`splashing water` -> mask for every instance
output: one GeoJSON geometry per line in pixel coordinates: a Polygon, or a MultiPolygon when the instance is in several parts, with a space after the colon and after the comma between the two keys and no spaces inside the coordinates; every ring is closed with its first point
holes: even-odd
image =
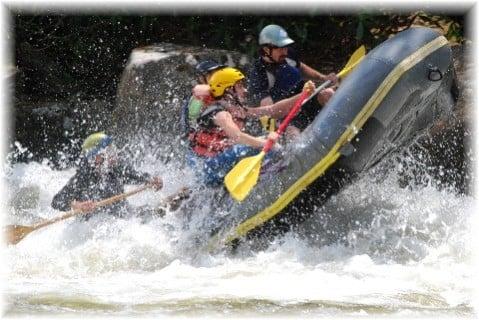
{"type": "MultiPolygon", "coordinates": [[[[473,197],[458,195],[429,186],[400,188],[397,181],[397,170],[393,170],[378,182],[374,170],[332,198],[305,224],[278,238],[264,251],[256,252],[240,247],[236,254],[224,253],[212,255],[197,252],[194,245],[184,243],[193,229],[185,227],[184,219],[189,218],[190,227],[212,213],[193,210],[187,214],[167,211],[164,217],[155,217],[147,221],[134,217],[123,219],[95,216],[87,221],[67,220],[36,231],[15,246],[3,249],[9,268],[6,279],[5,294],[8,315],[93,315],[146,315],[150,316],[169,315],[216,317],[227,315],[251,317],[266,316],[316,317],[381,315],[414,316],[474,316],[474,257],[473,225],[478,226],[473,197]]],[[[31,224],[41,219],[49,219],[59,214],[48,206],[52,197],[74,173],[73,169],[54,171],[44,163],[13,164],[5,174],[9,192],[6,205],[9,211],[7,223],[31,224]]],[[[139,169],[161,175],[165,182],[165,189],[158,193],[148,191],[129,199],[130,206],[158,205],[163,197],[175,191],[194,175],[173,163],[161,164],[152,157],[139,169]]]]}

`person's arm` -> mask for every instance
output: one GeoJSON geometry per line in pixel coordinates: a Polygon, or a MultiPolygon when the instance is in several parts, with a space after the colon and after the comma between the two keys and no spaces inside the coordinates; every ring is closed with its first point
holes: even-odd
{"type": "Polygon", "coordinates": [[[247,108],[248,112],[246,113],[251,116],[257,117],[268,116],[276,119],[280,119],[287,115],[289,111],[293,106],[295,101],[299,98],[300,94],[296,95],[279,101],[273,104],[257,107],[251,108],[247,108]]]}
{"type": "Polygon", "coordinates": [[[123,177],[124,178],[124,182],[128,184],[141,184],[146,182],[150,179],[150,175],[147,173],[140,172],[136,170],[130,165],[123,163],[117,167],[117,169],[123,177]]]}
{"type": "MultiPolygon", "coordinates": [[[[276,119],[280,119],[287,115],[292,108],[299,97],[300,97],[301,93],[294,96],[279,101],[275,103],[270,105],[253,108],[247,108],[248,115],[256,117],[267,116],[272,117],[276,119]]],[[[306,90],[310,92],[313,92],[315,88],[314,83],[309,81],[304,84],[303,91],[306,90]]]]}
{"type": "Polygon", "coordinates": [[[334,85],[338,80],[337,76],[333,73],[331,73],[327,75],[325,75],[314,69],[304,63],[300,62],[300,69],[303,76],[305,78],[309,80],[313,80],[324,81],[330,80],[334,85]]]}
{"type": "Polygon", "coordinates": [[[164,186],[161,178],[157,176],[151,176],[150,174],[142,172],[136,170],[130,165],[123,163],[117,167],[125,179],[125,183],[132,184],[143,184],[145,183],[150,184],[157,190],[159,190],[164,186]]]}
{"type": "Polygon", "coordinates": [[[255,148],[262,148],[266,142],[266,140],[259,137],[255,137],[241,131],[240,129],[233,120],[232,116],[229,112],[225,111],[220,111],[214,116],[213,121],[216,125],[223,129],[226,135],[235,143],[241,144],[248,145],[255,148]]]}
{"type": "Polygon", "coordinates": [[[85,200],[83,201],[79,200],[81,197],[77,181],[78,181],[77,177],[75,176],[56,194],[52,200],[51,205],[53,208],[61,211],[78,210],[85,212],[95,209],[95,203],[90,200],[85,200]]]}
{"type": "Polygon", "coordinates": [[[261,106],[265,106],[272,105],[274,103],[272,98],[270,97],[272,96],[268,96],[266,97],[261,100],[259,105],[261,106]]]}
{"type": "Polygon", "coordinates": [[[71,204],[76,200],[80,200],[79,183],[79,177],[76,173],[67,183],[53,198],[51,203],[51,207],[58,210],[63,211],[67,211],[71,209],[71,204]]]}

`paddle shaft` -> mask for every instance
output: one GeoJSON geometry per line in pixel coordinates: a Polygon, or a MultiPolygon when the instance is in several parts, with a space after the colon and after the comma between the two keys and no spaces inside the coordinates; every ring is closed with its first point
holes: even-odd
{"type": "MultiPolygon", "coordinates": [[[[145,185],[131,191],[116,195],[106,199],[99,201],[95,203],[95,208],[106,206],[122,200],[132,195],[136,194],[145,190],[152,187],[150,185],[145,185]]],[[[53,219],[39,223],[31,227],[34,229],[32,231],[46,226],[69,218],[82,213],[86,213],[87,212],[79,209],[73,209],[63,215],[53,219]]]]}
{"type": "MultiPolygon", "coordinates": [[[[329,86],[331,84],[331,80],[327,80],[314,91],[313,92],[308,98],[303,101],[302,105],[306,104],[308,102],[317,94],[322,90],[329,86]]],[[[358,59],[356,62],[349,66],[345,68],[338,73],[337,76],[339,78],[343,77],[343,76],[351,71],[361,60],[362,59],[358,59]]]]}
{"type": "MultiPolygon", "coordinates": [[[[290,122],[298,112],[308,95],[308,91],[303,91],[298,99],[295,103],[293,107],[290,111],[286,117],[281,123],[279,127],[276,132],[280,136],[284,131],[290,122]]],[[[272,139],[268,139],[262,150],[263,153],[268,153],[274,144],[274,142],[272,139]]]]}
{"type": "Polygon", "coordinates": [[[331,80],[328,80],[325,82],[316,89],[313,92],[310,96],[303,101],[301,106],[305,104],[311,100],[314,96],[331,84],[331,80]]]}
{"type": "MultiPolygon", "coordinates": [[[[276,132],[279,136],[283,133],[287,126],[290,122],[296,115],[300,108],[312,99],[318,93],[323,90],[331,84],[331,80],[328,80],[321,85],[321,86],[314,90],[312,94],[307,97],[308,92],[303,92],[292,109],[291,109],[286,118],[282,121],[280,126],[276,132]]],[[[266,153],[271,149],[274,143],[272,140],[268,140],[264,147],[262,151],[266,153]]],[[[339,73],[338,75],[338,76],[342,73],[339,73]]]]}

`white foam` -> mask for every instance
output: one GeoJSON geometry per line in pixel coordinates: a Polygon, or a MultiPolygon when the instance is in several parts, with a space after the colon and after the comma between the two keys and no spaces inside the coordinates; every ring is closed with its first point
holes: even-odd
{"type": "Polygon", "coordinates": [[[168,52],[168,53],[145,49],[136,49],[131,52],[127,68],[128,67],[139,66],[152,62],[162,60],[169,57],[179,54],[178,52],[172,51],[168,52]]]}

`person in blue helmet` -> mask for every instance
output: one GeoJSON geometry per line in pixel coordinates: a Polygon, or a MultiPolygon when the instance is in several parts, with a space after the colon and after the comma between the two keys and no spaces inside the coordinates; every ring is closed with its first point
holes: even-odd
{"type": "Polygon", "coordinates": [[[214,71],[228,66],[224,64],[221,64],[213,60],[206,60],[201,62],[196,65],[195,70],[198,76],[198,84],[208,84],[208,81],[214,71]]]}
{"type": "MultiPolygon", "coordinates": [[[[312,68],[300,60],[291,46],[294,42],[288,35],[285,29],[277,25],[272,24],[263,28],[259,35],[260,57],[254,61],[249,72],[248,83],[248,98],[250,105],[256,105],[265,106],[292,96],[300,92],[306,80],[315,80],[322,81],[331,80],[333,85],[337,83],[338,80],[334,72],[326,75],[312,68]]],[[[292,126],[302,130],[312,121],[323,105],[325,105],[334,92],[332,88],[327,88],[318,93],[317,99],[313,99],[303,107],[300,112],[291,123],[292,126]]]]}
{"type": "Polygon", "coordinates": [[[160,190],[163,186],[162,179],[156,176],[152,177],[146,173],[138,172],[120,158],[111,137],[103,132],[97,132],[87,137],[82,146],[82,151],[79,166],[74,176],[70,178],[66,185],[53,197],[51,204],[54,209],[65,211],[72,209],[77,209],[85,212],[96,211],[92,213],[106,212],[115,216],[120,217],[124,216],[126,204],[125,200],[116,203],[107,207],[95,210],[95,206],[95,202],[123,193],[125,184],[151,184],[156,190],[160,190]]]}

